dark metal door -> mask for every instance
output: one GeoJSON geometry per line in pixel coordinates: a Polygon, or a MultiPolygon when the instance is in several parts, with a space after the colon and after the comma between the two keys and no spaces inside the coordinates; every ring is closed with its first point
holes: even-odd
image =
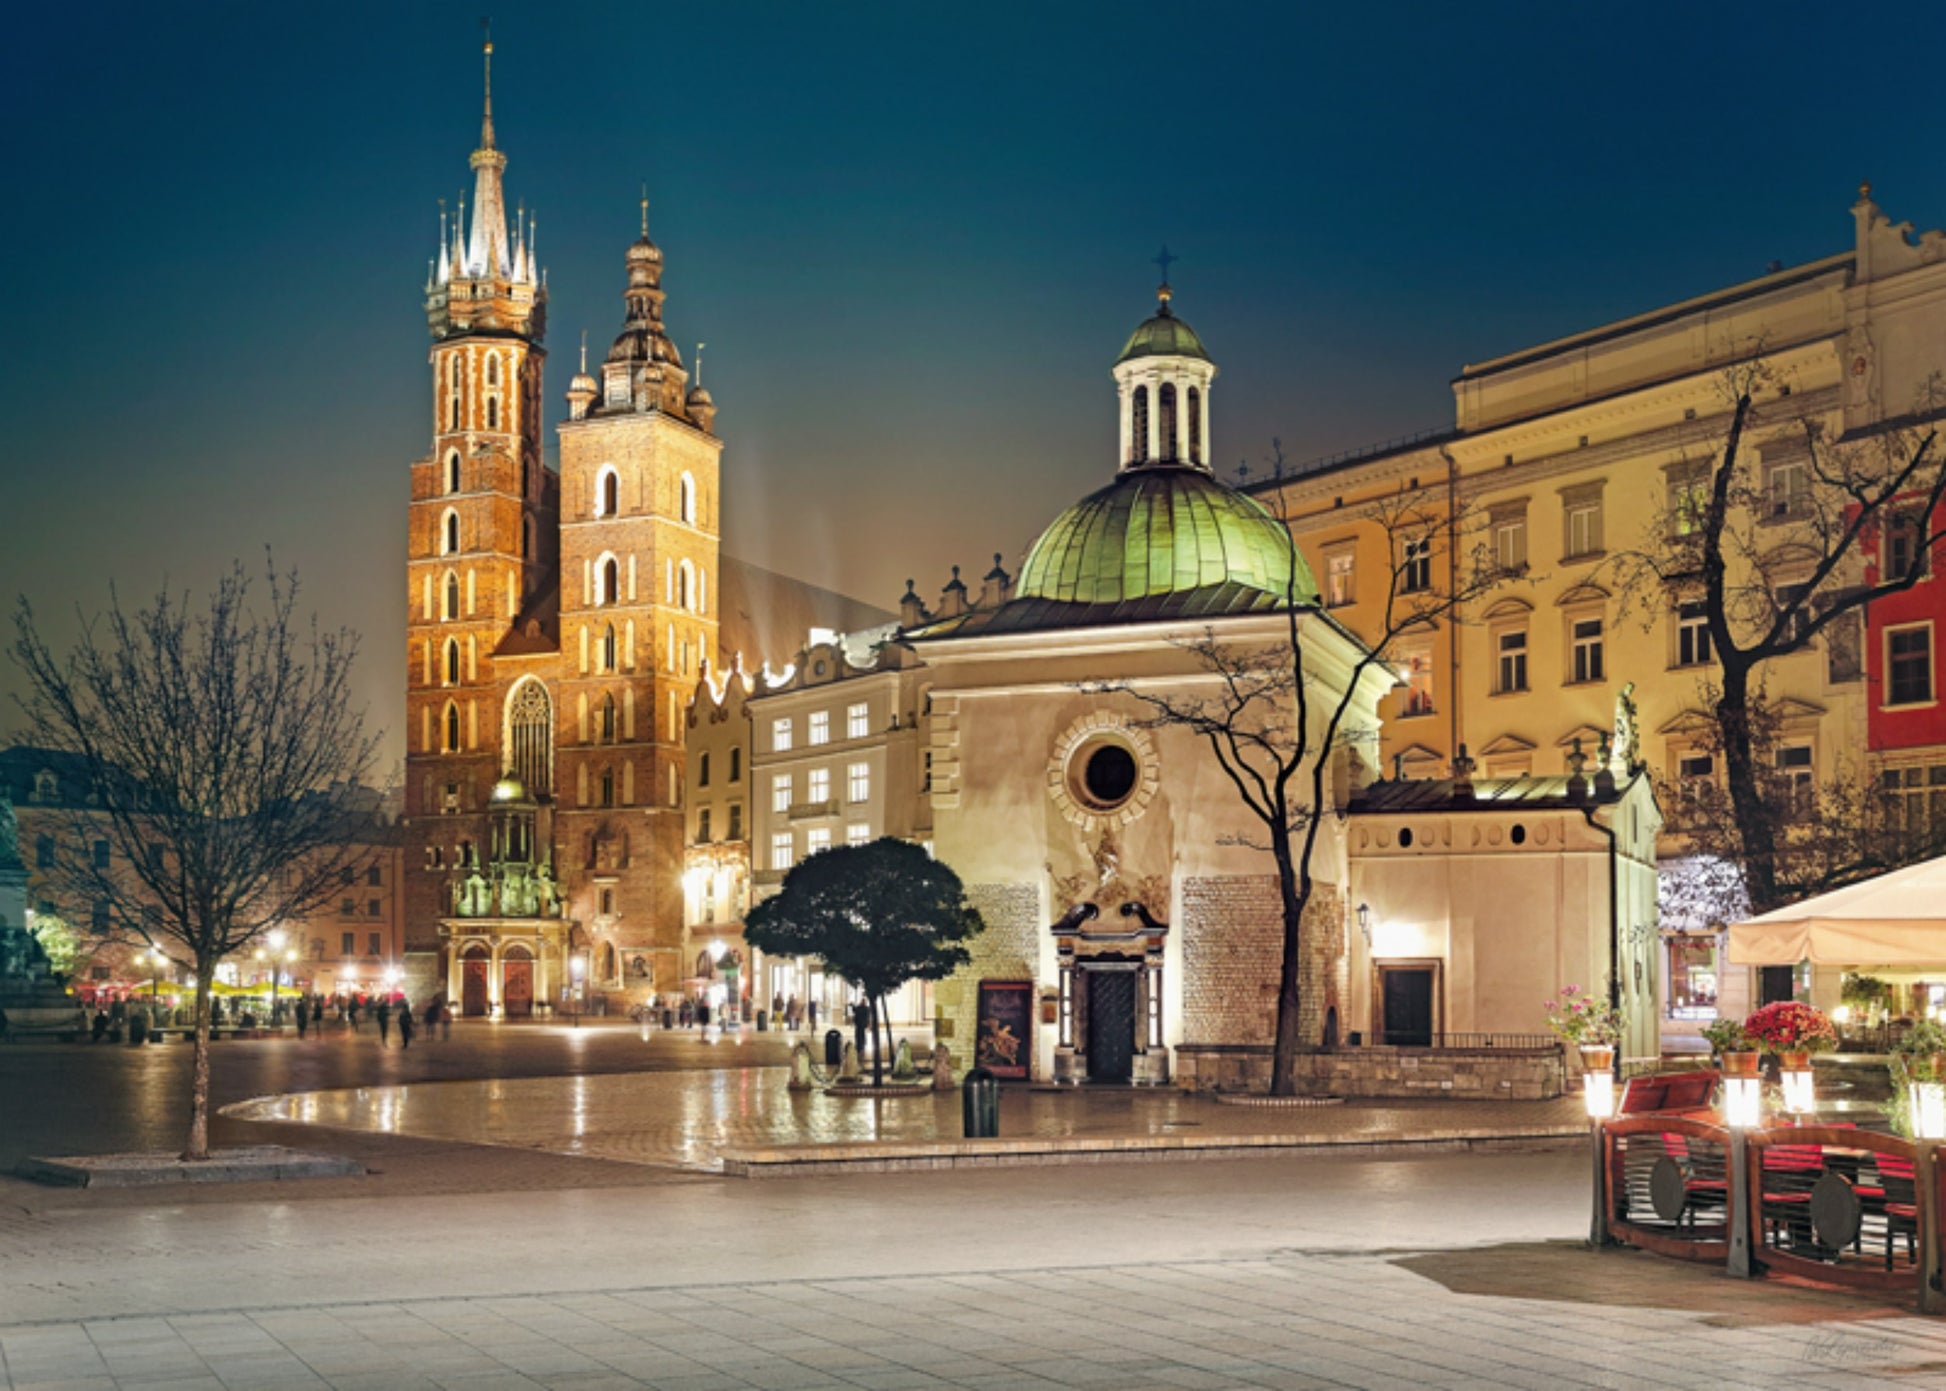
{"type": "Polygon", "coordinates": [[[1759,1005],[1793,1000],[1794,996],[1794,966],[1760,966],[1759,993],[1759,1005]]]}
{"type": "Polygon", "coordinates": [[[1089,1080],[1100,1082],[1125,1082],[1131,1079],[1135,1018],[1135,974],[1131,971],[1096,971],[1088,971],[1087,1063],[1089,1080]]]}
{"type": "Polygon", "coordinates": [[[1433,1032],[1433,971],[1428,968],[1383,968],[1382,973],[1384,1043],[1391,1045],[1431,1046],[1433,1032]]]}

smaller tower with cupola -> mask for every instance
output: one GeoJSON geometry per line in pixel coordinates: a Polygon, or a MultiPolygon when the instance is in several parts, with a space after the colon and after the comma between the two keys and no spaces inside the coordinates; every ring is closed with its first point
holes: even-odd
{"type": "MultiPolygon", "coordinates": [[[[680,976],[684,706],[705,664],[716,664],[719,590],[719,440],[713,431],[714,402],[691,378],[663,323],[663,253],[649,235],[647,198],[643,198],[641,235],[625,251],[624,323],[596,374],[583,361],[568,390],[569,419],[560,425],[560,745],[555,822],[568,909],[589,933],[597,977],[608,962],[649,961],[657,989],[673,989],[680,976]]],[[[594,989],[619,987],[623,982],[593,979],[594,989]]]]}
{"type": "Polygon", "coordinates": [[[1187,464],[1209,470],[1212,456],[1210,446],[1209,395],[1216,369],[1196,332],[1173,313],[1166,266],[1173,259],[1165,248],[1158,260],[1163,268],[1156,313],[1139,326],[1126,343],[1113,368],[1120,395],[1120,458],[1123,469],[1160,463],[1187,464]]]}

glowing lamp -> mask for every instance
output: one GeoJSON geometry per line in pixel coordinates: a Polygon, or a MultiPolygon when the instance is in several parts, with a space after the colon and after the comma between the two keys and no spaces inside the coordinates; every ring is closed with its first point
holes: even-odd
{"type": "Polygon", "coordinates": [[[1915,1081],[1909,1084],[1909,1111],[1914,1138],[1924,1140],[1946,1140],[1946,1082],[1936,1081],[1925,1082],[1915,1081]]]}
{"type": "Polygon", "coordinates": [[[1784,1108],[1794,1114],[1807,1114],[1815,1110],[1814,1075],[1809,1069],[1784,1071],[1780,1073],[1784,1108]]]}
{"type": "Polygon", "coordinates": [[[1842,1025],[1849,1023],[1852,1016],[1852,1008],[1845,1004],[1840,1004],[1831,1011],[1830,1017],[1835,1024],[1842,1025]]]}
{"type": "Polygon", "coordinates": [[[1762,1079],[1758,1077],[1729,1076],[1723,1079],[1724,1095],[1723,1112],[1726,1125],[1734,1129],[1746,1129],[1760,1126],[1762,1122],[1762,1079]]]}
{"type": "Polygon", "coordinates": [[[1615,1079],[1610,1071],[1590,1071],[1584,1074],[1584,1101],[1587,1115],[1592,1120],[1606,1120],[1615,1114],[1616,1102],[1615,1079]]]}

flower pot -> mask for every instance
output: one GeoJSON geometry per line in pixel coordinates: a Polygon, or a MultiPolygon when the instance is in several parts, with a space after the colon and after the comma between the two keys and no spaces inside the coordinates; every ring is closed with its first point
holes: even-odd
{"type": "Polygon", "coordinates": [[[1809,1050],[1780,1050],[1778,1054],[1781,1072],[1802,1072],[1811,1070],[1809,1050]]]}
{"type": "Polygon", "coordinates": [[[1616,1051],[1614,1045],[1600,1045],[1584,1044],[1578,1046],[1583,1070],[1589,1072],[1609,1072],[1613,1067],[1616,1051]]]}
{"type": "Polygon", "coordinates": [[[1721,1057],[1723,1075],[1730,1077],[1754,1077],[1759,1075],[1761,1056],[1758,1052],[1739,1052],[1724,1052],[1721,1057]]]}

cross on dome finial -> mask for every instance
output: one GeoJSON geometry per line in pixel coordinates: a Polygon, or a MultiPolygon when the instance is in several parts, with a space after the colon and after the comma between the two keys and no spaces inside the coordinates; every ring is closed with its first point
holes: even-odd
{"type": "Polygon", "coordinates": [[[640,202],[641,220],[641,233],[644,238],[648,238],[649,232],[648,224],[649,204],[646,181],[642,185],[642,190],[640,202]]]}
{"type": "Polygon", "coordinates": [[[1180,258],[1173,255],[1164,244],[1154,261],[1161,269],[1161,285],[1166,290],[1169,285],[1169,267],[1172,263],[1180,258]]]}
{"type": "Polygon", "coordinates": [[[586,373],[587,332],[583,328],[580,338],[580,372],[586,373]]]}

